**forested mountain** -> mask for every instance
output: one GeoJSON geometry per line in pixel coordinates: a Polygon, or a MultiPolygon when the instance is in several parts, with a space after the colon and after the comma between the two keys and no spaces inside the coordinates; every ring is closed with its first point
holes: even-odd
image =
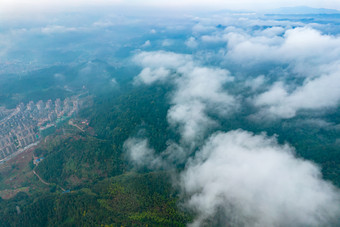
{"type": "Polygon", "coordinates": [[[246,10],[183,11],[171,10],[143,12],[101,7],[40,14],[27,20],[5,16],[0,18],[0,226],[335,226],[339,226],[340,220],[340,88],[339,72],[340,47],[339,16],[335,8],[330,10],[301,7],[254,11],[246,10]]]}

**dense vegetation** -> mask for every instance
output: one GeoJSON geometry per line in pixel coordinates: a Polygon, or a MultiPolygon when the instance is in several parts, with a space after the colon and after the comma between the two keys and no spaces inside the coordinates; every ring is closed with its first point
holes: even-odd
{"type": "MultiPolygon", "coordinates": [[[[39,183],[33,174],[34,180],[25,182],[25,186],[33,186],[28,193],[20,192],[13,198],[8,200],[0,200],[0,220],[1,226],[98,226],[102,225],[125,226],[155,225],[168,226],[182,226],[192,221],[192,214],[179,205],[181,198],[176,189],[171,185],[169,172],[136,171],[128,162],[124,152],[123,142],[131,136],[140,136],[148,138],[151,146],[158,152],[164,151],[167,140],[179,141],[178,135],[168,125],[166,116],[170,105],[168,94],[172,87],[164,86],[144,86],[134,87],[131,83],[132,75],[123,70],[114,70],[106,67],[111,73],[108,78],[115,78],[119,83],[119,87],[106,87],[98,93],[96,89],[90,90],[93,100],[93,105],[82,110],[78,117],[90,121],[89,127],[94,128],[94,134],[79,131],[66,123],[35,150],[35,155],[46,157],[37,167],[30,166],[50,185],[39,183]],[[118,72],[129,76],[123,77],[117,76],[118,72]]],[[[255,132],[267,131],[269,135],[278,134],[280,143],[288,142],[296,148],[297,155],[303,158],[312,160],[321,165],[325,178],[340,186],[340,159],[338,159],[340,151],[336,142],[338,135],[336,127],[327,129],[310,125],[295,126],[300,119],[273,122],[269,125],[265,124],[257,124],[247,118],[252,112],[251,108],[246,107],[238,114],[221,120],[220,130],[226,131],[241,128],[255,132]]],[[[37,77],[39,81],[38,87],[48,89],[56,84],[50,84],[49,79],[44,82],[43,74],[51,77],[61,70],[47,72],[42,71],[37,77]]],[[[340,119],[337,114],[338,110],[332,110],[327,116],[331,122],[340,123],[340,119]]],[[[39,99],[33,98],[36,91],[31,90],[23,96],[32,99],[39,99]]],[[[23,84],[32,83],[27,76],[18,82],[23,84]]],[[[105,84],[107,80],[103,78],[102,83],[86,84],[93,87],[105,84]]],[[[77,76],[73,79],[68,79],[67,85],[71,85],[77,76]]],[[[15,91],[8,93],[13,101],[15,91]]],[[[7,176],[0,176],[0,181],[5,181],[7,176]]],[[[69,94],[63,92],[58,98],[69,94]]],[[[15,85],[8,84],[3,86],[15,87],[15,85]]],[[[64,69],[64,73],[73,73],[64,69]]],[[[104,65],[100,60],[97,64],[104,65]]],[[[28,101],[23,98],[19,101],[28,101]]],[[[8,96],[2,99],[7,100],[8,96]]]]}
{"type": "Polygon", "coordinates": [[[169,106],[166,95],[169,88],[141,87],[135,90],[130,83],[124,83],[125,78],[117,78],[123,85],[119,88],[110,89],[111,94],[95,92],[94,105],[84,109],[79,115],[79,117],[88,119],[95,132],[95,135],[79,131],[66,123],[57,129],[54,135],[48,137],[48,142],[41,144],[34,152],[36,156],[46,158],[36,167],[31,166],[49,185],[38,183],[38,188],[30,190],[29,195],[20,191],[13,199],[0,201],[0,221],[3,226],[95,226],[104,225],[125,226],[146,224],[169,225],[183,226],[191,220],[191,216],[186,212],[178,207],[179,195],[171,185],[169,173],[165,172],[148,172],[134,173],[125,156],[123,148],[124,141],[131,135],[147,136],[150,140],[150,144],[158,151],[165,149],[167,140],[171,138],[176,139],[175,135],[169,128],[166,121],[167,110],[169,106]],[[42,191],[39,187],[48,187],[47,191],[42,191]],[[67,191],[62,193],[61,188],[67,191]]]}
{"type": "Polygon", "coordinates": [[[140,174],[130,173],[100,181],[88,187],[84,187],[79,190],[66,193],[48,193],[34,197],[28,197],[26,194],[20,193],[13,199],[8,201],[1,201],[0,205],[1,211],[0,221],[2,226],[98,226],[103,225],[126,226],[139,226],[145,224],[169,226],[171,225],[182,226],[186,223],[191,220],[189,215],[180,211],[177,206],[178,197],[174,194],[168,181],[167,173],[156,173],[140,174]],[[18,214],[16,206],[20,207],[22,213],[18,214]]]}

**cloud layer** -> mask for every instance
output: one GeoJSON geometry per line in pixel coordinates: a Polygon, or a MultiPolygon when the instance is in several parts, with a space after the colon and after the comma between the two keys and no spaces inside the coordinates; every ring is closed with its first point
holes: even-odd
{"type": "Polygon", "coordinates": [[[150,148],[147,139],[134,138],[130,138],[124,142],[123,148],[128,156],[127,158],[136,166],[134,167],[141,168],[146,167],[150,169],[157,169],[163,166],[163,161],[160,156],[156,156],[155,153],[154,149],[150,148]]]}
{"type": "Polygon", "coordinates": [[[267,89],[264,93],[256,95],[252,100],[254,105],[261,108],[260,115],[270,115],[281,118],[290,118],[295,116],[299,110],[319,110],[325,108],[338,106],[340,98],[340,81],[339,77],[340,69],[339,65],[340,61],[340,37],[321,34],[321,32],[308,27],[300,27],[283,31],[283,27],[272,27],[267,29],[249,34],[245,32],[229,32],[223,35],[224,39],[228,44],[226,59],[250,70],[255,67],[272,68],[270,80],[277,81],[267,89]],[[283,67],[284,71],[276,71],[275,67],[283,67]],[[297,82],[302,80],[302,84],[297,82]]]}
{"type": "Polygon", "coordinates": [[[175,90],[172,96],[171,101],[172,106],[168,112],[168,121],[174,128],[178,128],[182,138],[182,142],[189,143],[194,143],[198,140],[203,139],[208,129],[217,124],[214,120],[209,117],[207,112],[208,110],[224,116],[228,114],[232,109],[236,107],[236,101],[234,97],[229,94],[223,89],[223,85],[233,80],[228,71],[223,69],[207,67],[202,66],[195,62],[190,55],[177,54],[170,52],[159,51],[155,52],[141,52],[134,57],[134,61],[143,67],[142,71],[135,79],[136,84],[141,83],[150,84],[159,82],[164,83],[169,83],[175,85],[175,90]]]}
{"type": "MultiPolygon", "coordinates": [[[[295,158],[291,146],[277,144],[276,139],[262,135],[256,135],[240,130],[225,133],[216,133],[210,137],[200,151],[196,153],[195,157],[188,162],[186,169],[181,176],[181,184],[184,190],[190,197],[188,205],[199,214],[192,226],[199,226],[212,219],[216,219],[218,215],[222,215],[229,226],[320,226],[335,224],[340,214],[339,205],[339,195],[336,189],[329,183],[322,180],[319,168],[310,162],[295,158]]],[[[216,223],[220,225],[226,223],[216,223]]]]}
{"type": "MultiPolygon", "coordinates": [[[[126,142],[131,159],[139,167],[141,162],[159,169],[171,166],[179,160],[186,164],[185,170],[180,173],[178,184],[187,199],[185,205],[197,214],[192,226],[217,225],[242,226],[318,226],[337,225],[340,212],[340,195],[337,189],[330,183],[323,180],[321,172],[318,166],[309,161],[296,158],[292,146],[278,144],[275,137],[268,137],[264,134],[255,135],[250,132],[239,130],[227,132],[218,132],[209,136],[207,132],[218,125],[218,119],[210,117],[209,113],[213,112],[225,117],[237,106],[235,97],[228,94],[223,85],[234,80],[226,70],[214,67],[204,67],[195,62],[192,56],[160,51],[156,52],[142,52],[134,57],[134,61],[144,68],[135,79],[135,84],[144,83],[149,85],[160,83],[170,83],[174,85],[174,90],[171,96],[172,105],[167,116],[169,124],[178,129],[183,141],[179,144],[171,142],[166,150],[156,156],[154,151],[148,147],[147,140],[130,139],[126,142]]],[[[255,97],[254,105],[263,106],[269,111],[282,117],[291,117],[295,115],[297,110],[301,108],[320,108],[336,104],[338,95],[337,84],[328,83],[337,79],[337,74],[327,74],[323,76],[306,76],[304,83],[291,92],[285,89],[285,82],[277,82],[267,91],[255,97]],[[321,97],[318,90],[328,89],[328,97],[321,97]],[[310,98],[310,102],[305,102],[306,97],[310,98]],[[329,96],[331,90],[335,94],[329,96]]],[[[244,84],[254,90],[266,83],[265,75],[261,75],[244,84]]]]}

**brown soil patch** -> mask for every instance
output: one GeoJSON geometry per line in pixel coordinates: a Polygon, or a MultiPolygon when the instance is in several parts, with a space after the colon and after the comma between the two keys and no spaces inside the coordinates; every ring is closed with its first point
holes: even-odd
{"type": "Polygon", "coordinates": [[[29,187],[25,187],[23,188],[16,189],[10,190],[8,189],[0,191],[0,197],[3,199],[7,199],[5,200],[13,198],[17,193],[22,192],[26,192],[26,194],[29,190],[29,187]]]}

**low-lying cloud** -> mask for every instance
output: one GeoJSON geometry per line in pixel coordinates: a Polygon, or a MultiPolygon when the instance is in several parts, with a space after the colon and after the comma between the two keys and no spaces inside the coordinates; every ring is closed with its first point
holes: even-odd
{"type": "MultiPolygon", "coordinates": [[[[264,134],[255,135],[250,132],[239,130],[227,132],[218,132],[208,137],[207,131],[218,125],[218,120],[209,116],[208,111],[214,111],[222,116],[227,114],[231,107],[237,106],[235,97],[228,94],[223,88],[223,84],[234,80],[225,69],[203,67],[197,64],[191,56],[164,52],[143,52],[134,59],[145,69],[134,79],[140,83],[151,84],[158,82],[163,83],[170,83],[174,85],[174,90],[171,97],[171,107],[168,112],[168,123],[178,129],[183,141],[179,143],[170,142],[167,149],[159,154],[150,148],[146,139],[142,140],[133,138],[125,142],[125,148],[130,155],[130,159],[137,167],[150,166],[155,169],[173,167],[173,163],[186,163],[186,167],[179,175],[177,183],[187,199],[185,205],[197,214],[191,226],[217,225],[240,226],[320,226],[337,225],[340,212],[340,195],[337,189],[330,183],[323,180],[319,167],[312,162],[301,159],[295,157],[293,148],[288,145],[279,145],[275,137],[269,137],[264,134]]],[[[284,108],[285,99],[290,99],[287,105],[293,102],[290,100],[300,101],[305,98],[298,95],[310,93],[311,97],[316,88],[313,84],[313,80],[323,80],[322,77],[311,79],[304,86],[306,90],[293,92],[291,96],[284,88],[258,96],[256,105],[271,105],[284,108]]],[[[252,80],[256,83],[246,85],[255,90],[266,82],[266,78],[262,75],[252,80]]],[[[305,103],[306,107],[314,106],[314,103],[305,103]]],[[[318,105],[331,105],[331,102],[318,105]]],[[[278,88],[285,85],[277,83],[278,88]]],[[[329,77],[324,80],[329,82],[329,77]]],[[[338,95],[335,91],[334,98],[338,95]]]]}
{"type": "MultiPolygon", "coordinates": [[[[215,132],[220,120],[225,119],[242,105],[242,100],[247,100],[255,109],[256,114],[267,117],[272,116],[285,119],[294,117],[302,110],[312,111],[338,106],[340,99],[339,79],[340,41],[339,37],[324,34],[309,27],[288,28],[277,25],[273,27],[256,31],[247,31],[241,28],[227,27],[219,32],[208,23],[203,26],[196,26],[193,30],[195,38],[191,37],[184,43],[190,48],[195,48],[202,42],[219,44],[226,41],[227,49],[218,51],[217,55],[223,55],[226,64],[251,70],[262,65],[268,68],[259,74],[238,78],[226,69],[214,66],[207,67],[197,61],[195,55],[181,54],[163,51],[141,52],[135,55],[133,61],[143,68],[135,79],[134,84],[158,85],[164,83],[173,85],[173,91],[169,94],[171,107],[168,111],[167,118],[169,125],[181,135],[179,143],[169,141],[166,151],[155,151],[149,147],[147,140],[131,138],[124,144],[131,161],[138,167],[149,165],[154,169],[174,167],[173,163],[185,164],[185,169],[176,176],[178,185],[186,198],[185,205],[197,214],[191,226],[219,225],[224,226],[333,226],[339,225],[340,207],[340,193],[331,183],[323,180],[320,168],[314,163],[296,157],[292,146],[279,144],[276,137],[269,137],[264,134],[255,135],[242,129],[226,132],[215,132]],[[235,83],[241,88],[233,87],[233,95],[224,85],[235,83]],[[251,91],[242,92],[244,88],[251,91]],[[213,31],[211,36],[206,34],[213,31]]],[[[333,124],[319,119],[305,123],[326,127],[333,124]]]]}
{"type": "Polygon", "coordinates": [[[128,156],[127,158],[133,163],[135,167],[139,168],[143,168],[146,167],[150,169],[157,169],[163,166],[163,161],[160,156],[156,156],[154,149],[150,148],[149,143],[147,139],[135,138],[130,138],[124,142],[123,148],[128,156]]]}
{"type": "Polygon", "coordinates": [[[199,226],[216,219],[219,214],[226,223],[214,223],[219,225],[226,224],[232,226],[328,226],[336,223],[340,214],[339,199],[339,192],[329,183],[322,180],[320,170],[315,164],[301,159],[295,158],[291,147],[287,145],[279,145],[274,138],[263,135],[257,135],[241,130],[226,133],[220,132],[213,135],[207,140],[205,144],[188,163],[186,169],[181,175],[181,185],[189,197],[187,205],[199,214],[191,226],[199,226]]]}
{"type": "Polygon", "coordinates": [[[315,110],[330,107],[335,107],[339,104],[340,98],[340,78],[338,72],[327,75],[323,75],[314,79],[306,79],[303,85],[297,88],[293,91],[289,93],[284,84],[279,82],[275,84],[267,91],[257,96],[254,103],[258,106],[267,107],[265,110],[265,114],[269,113],[282,118],[290,118],[295,116],[298,110],[306,109],[309,110],[315,110]]]}
{"type": "Polygon", "coordinates": [[[143,67],[142,71],[135,79],[136,84],[141,83],[150,84],[158,82],[173,84],[175,89],[170,101],[172,105],[168,113],[168,121],[173,128],[178,128],[182,138],[182,142],[189,143],[194,143],[195,141],[203,139],[208,129],[217,124],[214,120],[209,117],[207,111],[211,111],[221,115],[226,115],[236,107],[236,99],[223,89],[223,85],[234,80],[227,70],[202,66],[195,62],[190,55],[178,54],[170,52],[158,51],[156,52],[143,52],[138,54],[134,57],[134,61],[143,67]]]}
{"type": "Polygon", "coordinates": [[[307,27],[300,27],[292,29],[288,29],[281,35],[282,31],[279,29],[269,28],[255,35],[250,35],[246,33],[239,33],[231,32],[227,34],[228,49],[227,58],[239,64],[246,66],[250,66],[262,63],[285,64],[289,64],[294,72],[299,74],[304,77],[314,77],[325,72],[325,68],[319,65],[326,65],[340,59],[340,37],[328,35],[323,35],[320,31],[307,27]]]}
{"type": "Polygon", "coordinates": [[[299,110],[318,110],[324,108],[334,107],[338,106],[340,98],[340,81],[338,75],[340,71],[339,65],[340,59],[340,37],[322,34],[320,31],[307,27],[300,27],[292,29],[287,29],[284,33],[280,27],[272,27],[250,35],[244,32],[231,32],[226,35],[228,44],[228,48],[226,58],[231,61],[250,70],[253,67],[263,64],[268,68],[268,64],[272,65],[271,80],[277,80],[274,84],[268,87],[267,91],[254,97],[253,103],[256,107],[260,107],[260,115],[264,116],[269,115],[280,118],[290,118],[295,116],[299,110]],[[285,67],[285,75],[281,75],[280,71],[275,72],[276,66],[285,67]],[[303,79],[302,83],[295,82],[303,79]]]}

